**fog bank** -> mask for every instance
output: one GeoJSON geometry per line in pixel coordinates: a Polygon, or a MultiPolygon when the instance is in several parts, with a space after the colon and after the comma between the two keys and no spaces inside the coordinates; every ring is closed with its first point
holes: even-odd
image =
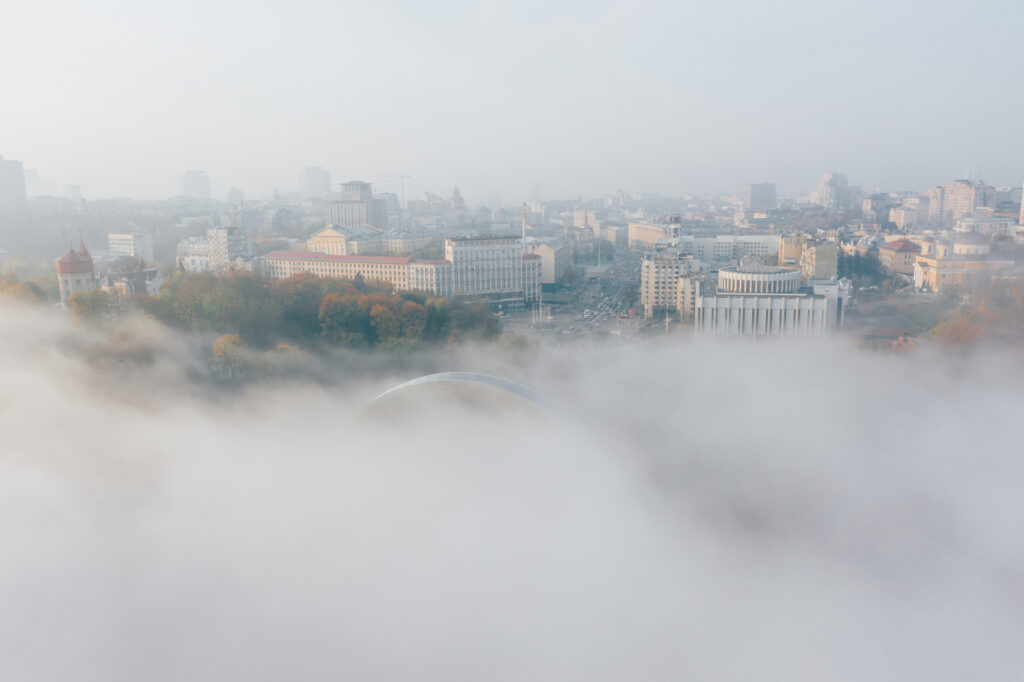
{"type": "Polygon", "coordinates": [[[256,386],[216,401],[194,385],[200,366],[187,339],[144,324],[132,333],[153,335],[161,350],[151,363],[89,361],[104,336],[47,313],[0,305],[0,355],[5,388],[0,398],[0,678],[9,680],[556,679],[619,680],[1018,680],[1024,627],[1024,468],[1020,463],[1021,370],[1011,358],[892,357],[859,352],[844,345],[696,344],[680,341],[543,353],[514,363],[468,348],[461,369],[487,371],[527,384],[558,409],[546,422],[514,414],[491,415],[454,406],[384,422],[361,419],[367,398],[409,376],[256,386]]]}

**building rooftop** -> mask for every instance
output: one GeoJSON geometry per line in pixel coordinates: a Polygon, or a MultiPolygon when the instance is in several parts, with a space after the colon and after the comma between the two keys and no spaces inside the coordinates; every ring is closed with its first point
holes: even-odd
{"type": "Polygon", "coordinates": [[[796,268],[789,268],[751,263],[749,264],[742,264],[738,266],[725,266],[720,268],[719,271],[734,272],[741,274],[773,274],[796,273],[800,270],[796,268]]]}
{"type": "Polygon", "coordinates": [[[352,262],[401,264],[408,263],[414,260],[412,256],[347,256],[333,255],[315,252],[279,250],[268,253],[263,258],[267,260],[308,260],[338,262],[352,262]]]}
{"type": "Polygon", "coordinates": [[[920,252],[921,248],[919,245],[909,240],[903,239],[899,239],[880,246],[879,248],[904,253],[915,252],[920,252]]]}
{"type": "Polygon", "coordinates": [[[475,235],[452,236],[447,238],[447,241],[454,242],[477,241],[517,239],[521,240],[521,235],[515,234],[499,234],[489,235],[473,234],[475,235]]]}
{"type": "Polygon", "coordinates": [[[84,241],[80,241],[80,248],[76,251],[72,245],[69,245],[69,251],[56,260],[57,269],[59,274],[80,274],[88,272],[92,272],[93,260],[84,245],[84,241]]]}

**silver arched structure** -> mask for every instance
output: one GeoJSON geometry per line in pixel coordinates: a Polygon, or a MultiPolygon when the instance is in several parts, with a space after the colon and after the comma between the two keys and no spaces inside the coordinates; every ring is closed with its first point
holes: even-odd
{"type": "Polygon", "coordinates": [[[513,381],[485,374],[470,372],[445,372],[425,376],[405,382],[377,396],[366,411],[366,416],[385,416],[438,408],[447,405],[460,405],[491,412],[507,412],[538,416],[551,413],[538,395],[529,389],[513,381]]]}

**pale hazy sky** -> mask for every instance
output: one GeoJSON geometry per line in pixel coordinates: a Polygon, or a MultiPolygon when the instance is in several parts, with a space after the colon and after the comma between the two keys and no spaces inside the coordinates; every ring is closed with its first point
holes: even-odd
{"type": "Polygon", "coordinates": [[[80,183],[87,198],[121,195],[160,199],[176,192],[184,170],[206,169],[219,198],[234,184],[253,197],[273,189],[296,190],[305,165],[324,165],[338,182],[359,177],[396,192],[399,184],[383,177],[406,172],[408,197],[426,190],[446,193],[456,183],[474,205],[498,190],[506,201],[525,199],[536,185],[544,198],[594,195],[620,188],[671,193],[739,190],[746,181],[776,181],[782,191],[807,190],[825,170],[839,171],[867,189],[918,189],[972,172],[994,184],[1020,184],[1024,174],[1021,2],[813,1],[496,1],[234,2],[45,1],[5,3],[0,55],[0,153],[63,183],[80,183]]]}

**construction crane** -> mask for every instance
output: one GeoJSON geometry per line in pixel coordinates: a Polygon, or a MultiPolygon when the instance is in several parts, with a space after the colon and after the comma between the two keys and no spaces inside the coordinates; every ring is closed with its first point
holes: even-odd
{"type": "Polygon", "coordinates": [[[412,179],[412,177],[404,174],[398,175],[384,176],[380,176],[387,179],[399,179],[401,184],[401,206],[403,210],[407,207],[406,205],[404,189],[404,181],[407,179],[412,179]]]}

